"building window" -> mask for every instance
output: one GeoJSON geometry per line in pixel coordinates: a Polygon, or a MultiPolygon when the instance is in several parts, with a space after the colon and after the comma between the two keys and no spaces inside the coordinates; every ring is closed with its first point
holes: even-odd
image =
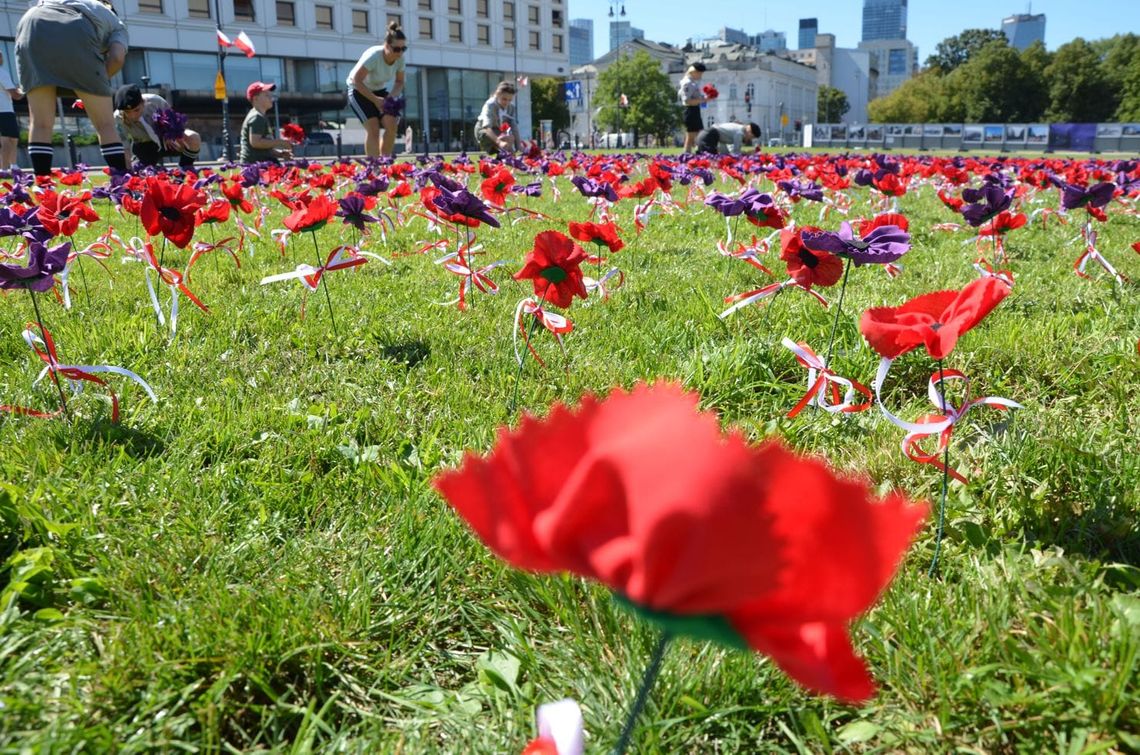
{"type": "Polygon", "coordinates": [[[514,2],[509,1],[503,3],[503,15],[504,21],[514,21],[515,17],[515,6],[514,2]]]}
{"type": "Polygon", "coordinates": [[[163,11],[161,0],[139,0],[139,11],[143,13],[154,13],[161,14],[163,11]]]}
{"type": "Polygon", "coordinates": [[[333,9],[331,6],[317,5],[315,7],[316,28],[319,30],[333,30],[333,9]]]}
{"type": "Polygon", "coordinates": [[[556,34],[552,36],[552,51],[558,53],[563,52],[563,39],[562,35],[556,34]]]}
{"type": "Polygon", "coordinates": [[[907,49],[890,49],[888,55],[888,75],[902,75],[906,74],[906,65],[907,49]]]}
{"type": "Polygon", "coordinates": [[[234,0],[234,16],[236,21],[246,21],[253,22],[255,18],[252,0],[234,0]]]}
{"type": "Polygon", "coordinates": [[[489,0],[476,0],[476,15],[481,18],[489,18],[489,0]]]}
{"type": "Polygon", "coordinates": [[[515,31],[513,27],[505,27],[503,31],[504,33],[504,47],[514,48],[515,44],[515,31]]]}
{"type": "Polygon", "coordinates": [[[401,0],[386,0],[386,5],[390,7],[397,7],[397,8],[401,7],[401,0]]]}
{"type": "Polygon", "coordinates": [[[477,40],[478,44],[488,46],[490,45],[490,26],[481,24],[477,26],[477,40]]]}
{"type": "Polygon", "coordinates": [[[419,17],[419,38],[430,40],[434,38],[433,29],[433,19],[426,17],[419,17]]]}
{"type": "Polygon", "coordinates": [[[448,0],[448,13],[452,15],[462,15],[462,9],[461,0],[448,0]]]}
{"type": "Polygon", "coordinates": [[[529,31],[529,50],[541,50],[541,33],[538,31],[529,31]]]}
{"type": "Polygon", "coordinates": [[[454,42],[463,42],[462,26],[462,22],[456,21],[448,21],[448,29],[449,41],[454,42]]]}
{"type": "Polygon", "coordinates": [[[190,18],[205,18],[207,19],[211,17],[210,10],[210,4],[209,0],[188,0],[188,14],[190,18]]]}
{"type": "Polygon", "coordinates": [[[528,23],[531,25],[536,26],[540,25],[540,10],[538,6],[528,6],[528,23]]]}
{"type": "Polygon", "coordinates": [[[418,0],[418,8],[421,10],[432,10],[432,0],[418,0]]]}
{"type": "Polygon", "coordinates": [[[403,20],[401,14],[395,14],[389,13],[386,17],[386,26],[391,23],[396,22],[401,28],[403,25],[403,20]]]}
{"type": "Polygon", "coordinates": [[[563,28],[563,20],[562,11],[558,10],[552,10],[552,26],[556,28],[563,28]]]}
{"type": "Polygon", "coordinates": [[[295,4],[290,0],[278,0],[276,4],[277,25],[281,26],[295,26],[295,4]]]}
{"type": "Polygon", "coordinates": [[[359,9],[352,9],[352,20],[353,32],[365,34],[369,33],[369,14],[367,10],[359,9]]]}

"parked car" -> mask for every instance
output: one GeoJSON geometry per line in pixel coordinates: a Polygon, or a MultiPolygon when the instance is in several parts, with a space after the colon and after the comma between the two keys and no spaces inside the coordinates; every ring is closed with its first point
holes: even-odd
{"type": "Polygon", "coordinates": [[[312,131],[307,136],[307,143],[311,145],[326,145],[331,146],[335,144],[335,141],[333,135],[327,132],[321,131],[312,131]]]}

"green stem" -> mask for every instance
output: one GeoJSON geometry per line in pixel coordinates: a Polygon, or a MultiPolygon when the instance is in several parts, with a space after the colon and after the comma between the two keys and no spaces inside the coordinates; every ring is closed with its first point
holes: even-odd
{"type": "Polygon", "coordinates": [[[837,303],[832,325],[826,357],[824,364],[824,368],[830,368],[837,327],[844,299],[851,263],[851,259],[847,258],[839,299],[837,303]]]}
{"type": "MultiPolygon", "coordinates": [[[[948,491],[949,469],[949,438],[948,438],[943,457],[943,471],[936,538],[935,551],[931,564],[928,571],[928,576],[934,576],[938,569],[942,541],[944,536],[944,528],[948,491]]],[[[947,410],[944,388],[942,359],[937,362],[939,379],[938,386],[939,392],[940,410],[945,414],[947,410]]]]}
{"type": "MultiPolygon", "coordinates": [[[[508,406],[508,419],[513,416],[517,408],[517,402],[521,377],[526,361],[526,353],[524,352],[519,362],[518,368],[516,372],[512,397],[508,406]]],[[[532,315],[532,321],[529,327],[526,338],[526,345],[530,343],[539,320],[537,313],[532,315]]],[[[541,309],[545,300],[545,291],[537,306],[541,309]]]]}
{"type": "MultiPolygon", "coordinates": [[[[48,370],[57,389],[60,398],[62,411],[66,420],[70,422],[67,404],[64,392],[58,376],[54,368],[48,370]]],[[[45,334],[46,341],[46,330],[43,324],[38,302],[35,291],[29,289],[35,313],[37,324],[41,330],[41,334],[45,334]]]]}
{"type": "MultiPolygon", "coordinates": [[[[325,271],[321,277],[320,283],[325,293],[331,322],[333,327],[335,337],[339,340],[339,334],[335,319],[335,315],[327,282],[328,271],[325,271]]],[[[315,231],[310,233],[313,242],[317,265],[318,269],[323,265],[315,236],[315,231]]]]}
{"type": "Polygon", "coordinates": [[[664,632],[659,639],[652,656],[650,663],[643,676],[632,707],[627,717],[620,736],[612,751],[613,755],[624,755],[630,745],[636,724],[648,700],[649,694],[659,673],[667,646],[673,636],[668,632],[664,632]]]}

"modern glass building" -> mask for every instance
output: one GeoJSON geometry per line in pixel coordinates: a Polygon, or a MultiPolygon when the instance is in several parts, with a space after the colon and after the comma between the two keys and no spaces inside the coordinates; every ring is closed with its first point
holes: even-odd
{"type": "Polygon", "coordinates": [[[1046,18],[1045,14],[1016,14],[1002,20],[1002,31],[1008,39],[1010,45],[1019,50],[1024,50],[1036,41],[1044,42],[1046,18]]]}
{"type": "Polygon", "coordinates": [[[862,41],[893,39],[907,39],[907,0],[864,0],[862,24],[862,41]]]}
{"type": "Polygon", "coordinates": [[[611,51],[616,50],[623,44],[634,39],[645,39],[644,30],[632,26],[629,21],[610,21],[609,50],[611,51]]]}
{"type": "Polygon", "coordinates": [[[798,44],[798,49],[804,50],[813,48],[815,45],[815,38],[818,33],[818,19],[814,18],[799,19],[798,44]]]}
{"type": "Polygon", "coordinates": [[[593,19],[571,19],[569,29],[569,61],[572,68],[584,65],[594,59],[593,44],[593,19]]]}
{"type": "Polygon", "coordinates": [[[774,53],[781,52],[787,49],[785,33],[770,29],[749,38],[749,43],[761,51],[774,53]]]}

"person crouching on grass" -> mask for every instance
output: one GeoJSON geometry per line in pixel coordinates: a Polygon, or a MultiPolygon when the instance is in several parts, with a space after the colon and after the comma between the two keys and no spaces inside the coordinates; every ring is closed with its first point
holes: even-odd
{"type": "Polygon", "coordinates": [[[405,53],[407,49],[407,41],[398,21],[393,21],[388,24],[384,45],[367,48],[350,72],[346,81],[348,88],[348,104],[365,127],[365,152],[368,157],[376,157],[381,155],[394,156],[396,133],[400,117],[395,102],[403,92],[405,81],[405,53]],[[390,100],[390,108],[385,111],[385,100],[390,100]],[[383,131],[382,144],[380,134],[381,127],[383,131]]]}
{"type": "Polygon", "coordinates": [[[512,152],[518,147],[517,136],[518,127],[517,120],[510,110],[511,104],[517,92],[516,86],[508,82],[501,82],[492,95],[484,104],[475,124],[475,131],[481,148],[493,156],[501,151],[512,152]]]}
{"type": "Polygon", "coordinates": [[[276,162],[281,158],[292,158],[292,143],[284,139],[275,138],[269,122],[264,114],[273,106],[276,84],[261,82],[254,82],[247,87],[247,98],[252,106],[242,125],[240,135],[240,162],[244,164],[263,162],[276,162]]]}
{"type": "Polygon", "coordinates": [[[714,124],[709,128],[701,131],[697,138],[697,152],[740,155],[743,146],[750,145],[760,136],[761,130],[757,123],[743,124],[730,122],[726,123],[714,124]]]}
{"type": "Polygon", "coordinates": [[[153,125],[154,116],[159,111],[169,109],[170,105],[159,95],[141,92],[137,84],[129,84],[120,87],[115,93],[114,100],[116,126],[123,143],[127,165],[131,164],[132,156],[145,166],[160,166],[165,156],[178,157],[179,168],[192,169],[198,156],[201,145],[201,136],[197,132],[187,129],[182,137],[161,143],[153,125]]]}

